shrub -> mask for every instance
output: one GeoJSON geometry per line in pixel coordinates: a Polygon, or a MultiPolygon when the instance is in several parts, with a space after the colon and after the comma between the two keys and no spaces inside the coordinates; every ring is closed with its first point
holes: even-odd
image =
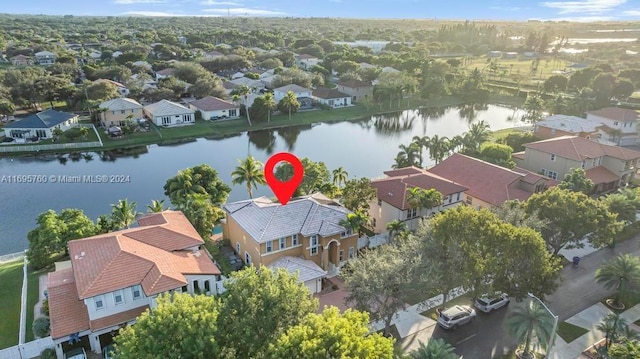
{"type": "Polygon", "coordinates": [[[49,316],[49,306],[48,299],[45,299],[42,304],[41,311],[41,313],[47,316],[49,316]]]}
{"type": "Polygon", "coordinates": [[[50,321],[48,317],[42,317],[37,319],[33,322],[33,323],[32,327],[34,335],[37,337],[45,337],[49,335],[50,331],[50,321]]]}
{"type": "Polygon", "coordinates": [[[57,358],[55,350],[51,348],[47,348],[41,352],[40,357],[42,359],[55,359],[57,358]]]}

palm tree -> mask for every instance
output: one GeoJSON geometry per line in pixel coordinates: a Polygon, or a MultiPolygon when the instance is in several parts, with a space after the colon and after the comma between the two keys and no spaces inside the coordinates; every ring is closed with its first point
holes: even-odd
{"type": "Polygon", "coordinates": [[[239,184],[246,183],[247,190],[250,198],[252,198],[252,192],[253,188],[257,188],[257,185],[262,185],[266,184],[263,169],[263,164],[251,156],[249,156],[244,160],[239,160],[240,164],[232,173],[232,184],[239,184]]]}
{"type": "Polygon", "coordinates": [[[348,176],[348,172],[342,167],[338,167],[338,168],[333,170],[332,175],[333,173],[333,184],[338,186],[339,187],[344,183],[346,182],[348,176]]]}
{"type": "Polygon", "coordinates": [[[429,143],[430,140],[428,136],[414,136],[412,140],[412,144],[415,144],[419,149],[419,159],[420,167],[422,167],[423,161],[423,149],[428,149],[429,143]]]}
{"type": "Polygon", "coordinates": [[[407,166],[414,166],[419,165],[417,161],[419,157],[418,153],[419,149],[417,144],[412,142],[409,146],[403,145],[399,145],[399,149],[400,149],[399,155],[402,154],[406,157],[408,164],[407,166]]]}
{"type": "Polygon", "coordinates": [[[288,91],[286,95],[280,100],[279,107],[287,109],[288,113],[289,121],[291,120],[291,115],[293,110],[297,110],[300,106],[296,96],[292,91],[288,91]]]}
{"type": "Polygon", "coordinates": [[[112,209],[111,218],[114,224],[118,228],[129,228],[130,226],[135,220],[137,213],[135,209],[136,207],[136,202],[131,202],[126,199],[122,200],[119,200],[117,204],[111,204],[112,209]]]}
{"type": "Polygon", "coordinates": [[[431,159],[434,160],[436,165],[443,160],[450,150],[450,146],[449,141],[447,137],[440,137],[437,135],[435,135],[430,138],[428,149],[429,149],[429,154],[431,159]]]}
{"type": "Polygon", "coordinates": [[[544,101],[540,95],[536,94],[533,95],[529,94],[524,104],[524,109],[526,110],[526,114],[522,118],[523,120],[528,122],[534,124],[538,122],[543,119],[544,115],[544,101]]]}
{"type": "Polygon", "coordinates": [[[163,205],[164,204],[164,200],[152,200],[151,204],[146,206],[149,213],[156,213],[163,212],[165,209],[163,205]]]}
{"type": "Polygon", "coordinates": [[[615,291],[612,305],[620,307],[621,303],[621,299],[627,299],[638,294],[638,290],[640,287],[640,258],[629,254],[622,254],[617,257],[605,263],[595,271],[595,282],[601,284],[607,289],[615,291]]]}
{"type": "Polygon", "coordinates": [[[87,137],[89,133],[89,132],[88,128],[83,126],[79,128],[79,132],[83,140],[85,140],[87,137]]]}
{"type": "Polygon", "coordinates": [[[541,340],[541,346],[545,346],[548,338],[552,335],[552,330],[554,318],[551,317],[544,307],[537,302],[532,300],[526,305],[514,307],[512,314],[505,322],[506,329],[516,338],[521,342],[524,342],[524,353],[529,354],[529,358],[533,358],[533,354],[530,349],[531,347],[531,340],[534,335],[541,340]]]}
{"type": "Polygon", "coordinates": [[[474,123],[469,126],[469,130],[465,134],[465,138],[468,134],[467,142],[472,146],[475,151],[480,147],[480,145],[488,140],[491,134],[490,127],[484,120],[474,123]]]}
{"type": "Polygon", "coordinates": [[[388,223],[387,222],[386,228],[389,232],[389,243],[393,243],[393,241],[395,237],[398,233],[403,232],[406,230],[406,223],[399,220],[395,220],[388,223]]]}
{"type": "Polygon", "coordinates": [[[243,105],[245,105],[245,110],[250,127],[251,126],[252,126],[251,120],[250,119],[249,110],[246,105],[247,104],[247,100],[248,94],[252,91],[249,87],[245,85],[241,85],[241,86],[237,88],[233,91],[234,95],[234,96],[238,96],[238,98],[243,105]]]}
{"type": "Polygon", "coordinates": [[[267,109],[268,119],[268,123],[270,123],[270,117],[271,113],[276,107],[276,103],[273,95],[271,92],[267,92],[264,96],[263,94],[264,102],[264,104],[267,109]]]}
{"type": "Polygon", "coordinates": [[[576,111],[579,116],[581,116],[587,111],[592,108],[594,99],[593,95],[593,91],[589,88],[582,88],[575,93],[574,96],[570,102],[571,107],[576,111]]]}
{"type": "Polygon", "coordinates": [[[421,342],[419,348],[415,350],[410,353],[410,359],[457,359],[460,357],[454,353],[455,348],[441,338],[436,339],[431,339],[427,345],[421,342]]]}
{"type": "Polygon", "coordinates": [[[637,194],[636,190],[626,188],[621,190],[617,193],[610,194],[599,199],[605,204],[606,204],[610,212],[617,214],[617,218],[626,222],[631,223],[636,221],[636,212],[640,207],[640,199],[637,194]]]}
{"type": "Polygon", "coordinates": [[[352,232],[357,232],[359,237],[361,237],[361,232],[362,228],[366,226],[369,222],[369,218],[368,214],[362,211],[356,211],[353,213],[348,213],[347,218],[339,222],[340,225],[348,229],[352,229],[352,232]]]}
{"type": "Polygon", "coordinates": [[[392,166],[393,169],[397,169],[407,167],[411,165],[408,158],[407,159],[406,153],[402,152],[399,152],[394,160],[394,164],[392,166]]]}
{"type": "Polygon", "coordinates": [[[567,103],[563,95],[559,95],[545,102],[545,105],[547,110],[551,115],[556,114],[560,114],[565,112],[567,108],[567,103]]]}
{"type": "Polygon", "coordinates": [[[618,313],[609,313],[596,328],[604,333],[605,333],[605,344],[606,348],[610,347],[613,341],[615,341],[618,335],[619,334],[629,330],[628,326],[625,319],[620,317],[618,313]]]}

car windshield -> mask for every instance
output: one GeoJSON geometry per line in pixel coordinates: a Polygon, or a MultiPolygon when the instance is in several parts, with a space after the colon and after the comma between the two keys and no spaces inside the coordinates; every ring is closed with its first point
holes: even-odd
{"type": "Polygon", "coordinates": [[[478,303],[485,306],[489,304],[489,300],[485,298],[482,298],[477,300],[478,303]]]}
{"type": "Polygon", "coordinates": [[[442,317],[445,321],[449,321],[451,320],[446,314],[442,313],[440,315],[441,319],[442,317]]]}

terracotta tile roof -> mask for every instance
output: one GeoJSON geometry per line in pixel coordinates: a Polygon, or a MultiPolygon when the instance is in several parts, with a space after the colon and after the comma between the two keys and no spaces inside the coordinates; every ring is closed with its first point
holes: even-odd
{"type": "Polygon", "coordinates": [[[352,96],[350,96],[341,92],[336,89],[324,88],[318,88],[314,90],[313,89],[312,95],[323,99],[332,99],[350,97],[352,96]]]}
{"type": "Polygon", "coordinates": [[[90,327],[92,331],[96,331],[104,328],[108,328],[134,320],[150,307],[147,305],[146,305],[136,308],[109,316],[104,317],[93,320],[90,321],[90,327]]]}
{"type": "Polygon", "coordinates": [[[580,137],[572,136],[563,136],[555,138],[530,143],[523,145],[527,149],[532,149],[577,161],[581,161],[588,159],[598,158],[603,156],[607,156],[624,160],[630,160],[640,158],[640,152],[617,146],[606,145],[580,137]]]}
{"type": "Polygon", "coordinates": [[[237,109],[240,107],[233,103],[212,96],[208,96],[192,102],[189,104],[201,110],[206,111],[212,111],[233,109],[237,109]]]}
{"type": "Polygon", "coordinates": [[[60,338],[89,329],[90,327],[88,312],[84,302],[78,298],[73,270],[70,268],[59,271],[48,273],[48,294],[50,310],[50,320],[51,336],[54,338],[60,338]]]}
{"type": "Polygon", "coordinates": [[[429,169],[430,172],[468,187],[467,195],[477,198],[492,205],[499,205],[508,200],[518,199],[524,201],[533,194],[518,187],[520,181],[531,183],[536,177],[549,186],[554,185],[546,178],[529,171],[521,169],[515,171],[460,154],[454,153],[454,154],[435,166],[429,169]]]}
{"type": "Polygon", "coordinates": [[[77,290],[78,297],[82,299],[134,285],[141,284],[146,295],[151,295],[180,287],[186,284],[185,274],[220,274],[219,268],[203,253],[182,250],[204,243],[181,212],[165,211],[166,212],[149,215],[140,219],[142,226],[69,242],[69,249],[77,290]]]}
{"type": "Polygon", "coordinates": [[[429,189],[433,188],[440,192],[443,197],[456,193],[466,191],[468,188],[429,172],[413,167],[406,168],[385,172],[388,176],[391,172],[393,175],[387,178],[375,180],[371,181],[371,186],[377,191],[377,198],[399,209],[404,210],[409,208],[406,197],[407,189],[417,187],[425,189],[429,189]]]}
{"type": "Polygon", "coordinates": [[[639,116],[639,112],[635,110],[616,107],[610,107],[598,110],[588,111],[587,114],[603,117],[609,119],[620,122],[636,122],[639,116]]]}
{"type": "Polygon", "coordinates": [[[358,80],[353,79],[355,80],[352,80],[341,82],[336,83],[341,86],[352,88],[372,87],[373,86],[371,83],[358,80]]]}
{"type": "Polygon", "coordinates": [[[598,166],[585,170],[585,176],[592,181],[596,185],[598,184],[614,182],[620,180],[620,176],[613,173],[607,169],[603,166],[598,166]]]}

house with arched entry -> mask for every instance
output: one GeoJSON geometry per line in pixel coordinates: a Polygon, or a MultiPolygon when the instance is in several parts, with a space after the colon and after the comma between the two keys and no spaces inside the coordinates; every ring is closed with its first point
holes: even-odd
{"type": "Polygon", "coordinates": [[[253,265],[257,267],[284,268],[293,273],[298,273],[300,279],[314,294],[321,291],[322,278],[335,276],[346,262],[356,256],[358,235],[342,225],[350,211],[333,200],[319,193],[296,198],[283,205],[265,197],[229,203],[224,206],[226,217],[223,223],[223,237],[229,240],[230,244],[247,265],[253,265]]]}

